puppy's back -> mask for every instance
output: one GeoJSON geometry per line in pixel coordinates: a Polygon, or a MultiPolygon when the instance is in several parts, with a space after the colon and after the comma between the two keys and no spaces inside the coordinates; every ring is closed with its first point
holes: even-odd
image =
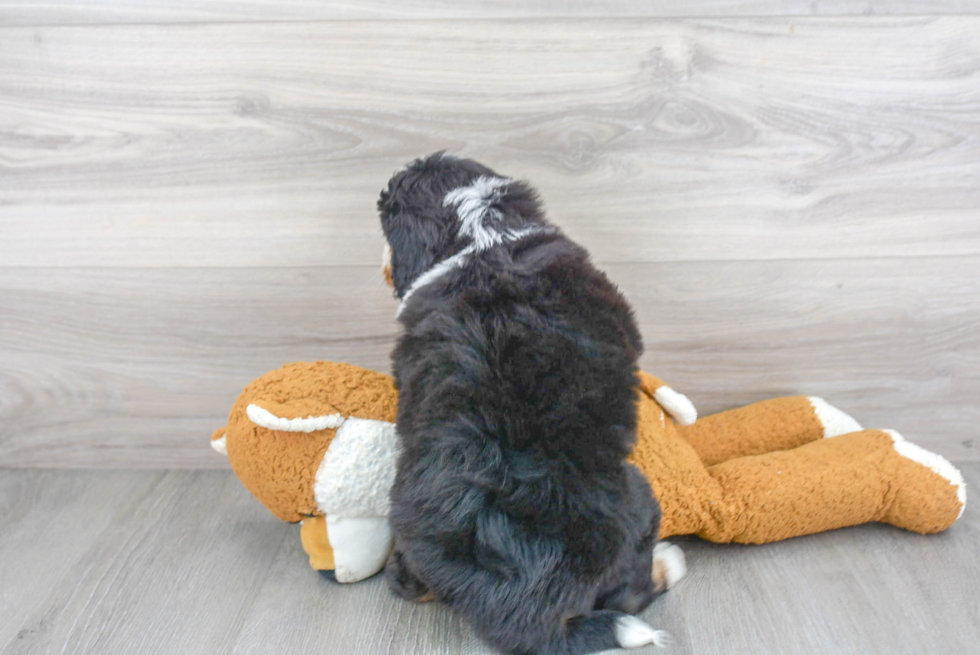
{"type": "Polygon", "coordinates": [[[399,426],[404,448],[393,496],[393,526],[407,557],[435,594],[469,617],[485,637],[504,648],[545,652],[585,652],[621,646],[615,635],[623,614],[594,612],[595,590],[619,564],[624,546],[639,540],[629,506],[630,488],[623,462],[631,447],[635,425],[635,362],[642,347],[628,304],[604,275],[592,266],[585,251],[559,235],[547,235],[503,249],[489,250],[423,293],[418,323],[409,322],[394,356],[401,392],[399,426]]]}

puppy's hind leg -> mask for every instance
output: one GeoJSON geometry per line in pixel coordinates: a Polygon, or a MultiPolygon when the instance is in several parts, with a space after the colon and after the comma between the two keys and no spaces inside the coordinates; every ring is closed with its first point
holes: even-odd
{"type": "Polygon", "coordinates": [[[410,571],[405,562],[402,553],[396,550],[390,556],[385,566],[385,576],[391,590],[400,597],[415,602],[428,602],[436,599],[423,582],[410,571]]]}
{"type": "Polygon", "coordinates": [[[636,617],[613,611],[602,610],[571,618],[568,622],[564,642],[555,652],[567,653],[577,655],[616,648],[636,648],[652,644],[658,647],[664,647],[670,642],[666,632],[655,629],[636,617]]]}
{"type": "Polygon", "coordinates": [[[654,546],[652,576],[655,593],[660,593],[671,588],[685,576],[687,571],[686,560],[682,550],[677,546],[669,542],[661,541],[654,546]]]}
{"type": "Polygon", "coordinates": [[[640,528],[635,534],[632,552],[620,573],[598,597],[595,608],[615,610],[629,614],[639,614],[666,588],[660,583],[657,553],[664,550],[659,544],[655,545],[660,523],[659,505],[653,497],[645,478],[633,467],[629,467],[631,482],[631,523],[640,528]]]}

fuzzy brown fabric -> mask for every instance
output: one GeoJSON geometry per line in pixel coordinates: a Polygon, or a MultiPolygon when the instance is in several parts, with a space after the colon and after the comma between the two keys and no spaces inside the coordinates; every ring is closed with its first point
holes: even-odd
{"type": "MultiPolygon", "coordinates": [[[[940,532],[953,524],[962,509],[955,485],[925,466],[898,454],[888,433],[871,429],[827,439],[806,397],[773,399],[704,418],[681,428],[652,397],[662,381],[643,373],[637,402],[638,422],[637,443],[631,458],[648,479],[663,509],[660,537],[691,533],[716,542],[764,543],[871,521],[881,521],[920,533],[940,532]]],[[[319,513],[312,496],[315,472],[336,431],[329,429],[311,433],[283,432],[259,427],[249,420],[244,410],[252,402],[284,419],[331,414],[395,422],[398,395],[389,376],[347,364],[316,362],[288,364],[250,383],[232,409],[227,427],[216,431],[214,437],[226,436],[228,456],[236,473],[248,489],[277,516],[291,522],[319,513]]]]}
{"type": "Polygon", "coordinates": [[[347,364],[322,362],[286,364],[260,377],[247,386],[232,408],[226,428],[214,432],[213,439],[225,436],[229,461],[240,480],[272,513],[282,520],[296,522],[307,516],[319,514],[313,495],[314,475],[337,430],[327,429],[309,433],[272,430],[254,424],[246,414],[247,405],[255,404],[281,418],[300,418],[338,413],[345,417],[352,416],[394,422],[397,410],[397,395],[390,377],[370,370],[347,364]]]}

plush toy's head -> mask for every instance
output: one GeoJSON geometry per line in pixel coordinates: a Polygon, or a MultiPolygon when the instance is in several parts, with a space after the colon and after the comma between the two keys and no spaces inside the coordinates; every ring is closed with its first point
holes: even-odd
{"type": "Polygon", "coordinates": [[[339,429],[349,417],[369,417],[377,421],[395,422],[397,397],[391,377],[347,364],[319,362],[310,363],[300,362],[286,365],[262,376],[247,386],[231,410],[227,426],[212,434],[212,445],[218,450],[226,453],[236,474],[245,486],[278,518],[292,522],[323,513],[317,503],[314,489],[318,470],[339,429]]]}

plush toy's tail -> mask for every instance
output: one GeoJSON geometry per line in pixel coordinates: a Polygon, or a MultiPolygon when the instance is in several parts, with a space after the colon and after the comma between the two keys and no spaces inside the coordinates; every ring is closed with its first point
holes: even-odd
{"type": "Polygon", "coordinates": [[[227,425],[213,432],[211,438],[211,446],[218,452],[226,456],[227,456],[226,433],[227,425]]]}

